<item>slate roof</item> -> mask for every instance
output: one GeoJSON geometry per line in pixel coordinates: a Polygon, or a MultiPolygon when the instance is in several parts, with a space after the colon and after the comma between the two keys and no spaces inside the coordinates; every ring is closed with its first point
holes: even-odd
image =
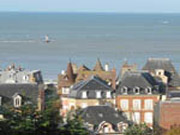
{"type": "Polygon", "coordinates": [[[39,94],[39,86],[36,84],[0,84],[0,95],[3,99],[1,100],[5,99],[8,103],[12,103],[13,101],[12,96],[13,98],[13,95],[17,94],[21,95],[25,98],[30,98],[30,99],[33,103],[37,103],[37,99],[39,94]]]}
{"type": "Polygon", "coordinates": [[[160,84],[156,81],[154,77],[152,77],[150,73],[146,72],[136,71],[128,71],[130,72],[126,72],[122,78],[122,79],[119,85],[117,92],[117,94],[122,94],[121,92],[121,88],[126,87],[128,90],[128,94],[132,94],[134,93],[133,90],[135,87],[139,87],[140,89],[140,94],[144,94],[146,93],[145,89],[149,87],[152,89],[152,93],[158,93],[160,92],[159,89],[160,84]]]}
{"type": "Polygon", "coordinates": [[[165,58],[149,58],[147,62],[143,68],[143,70],[153,71],[152,72],[156,70],[154,69],[162,69],[169,72],[176,72],[176,71],[173,65],[170,60],[171,59],[165,58]]]}
{"type": "Polygon", "coordinates": [[[115,109],[109,106],[89,106],[89,107],[82,109],[82,111],[80,113],[81,116],[84,121],[89,123],[90,124],[94,125],[98,125],[104,121],[105,121],[112,124],[115,129],[117,129],[116,125],[120,122],[128,123],[127,119],[125,117],[124,118],[120,112],[115,111],[115,109]]]}
{"type": "Polygon", "coordinates": [[[143,70],[147,70],[151,72],[155,73],[155,70],[158,69],[163,69],[165,71],[165,75],[169,78],[168,83],[171,86],[176,86],[174,87],[180,86],[180,77],[176,70],[175,69],[171,61],[169,60],[171,59],[165,58],[149,58],[147,62],[143,68],[143,70]]]}
{"type": "Polygon", "coordinates": [[[167,97],[170,98],[180,98],[180,92],[178,91],[169,91],[167,97]]]}
{"type": "Polygon", "coordinates": [[[102,97],[105,97],[105,93],[103,93],[103,92],[108,91],[112,91],[113,93],[113,89],[109,86],[107,84],[105,81],[96,76],[91,76],[89,79],[81,81],[78,83],[77,83],[74,85],[73,86],[70,91],[69,97],[76,98],[81,98],[82,91],[87,91],[88,97],[88,99],[95,99],[96,97],[96,91],[100,91],[104,94],[102,94],[102,97]]]}

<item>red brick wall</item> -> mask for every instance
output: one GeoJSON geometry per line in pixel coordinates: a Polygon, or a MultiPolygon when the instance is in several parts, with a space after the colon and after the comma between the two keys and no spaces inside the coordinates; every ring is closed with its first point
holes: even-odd
{"type": "Polygon", "coordinates": [[[166,129],[170,129],[170,127],[176,124],[176,125],[180,125],[180,102],[176,103],[175,102],[171,102],[165,101],[167,102],[163,102],[160,107],[160,122],[159,124],[162,128],[166,129]]]}

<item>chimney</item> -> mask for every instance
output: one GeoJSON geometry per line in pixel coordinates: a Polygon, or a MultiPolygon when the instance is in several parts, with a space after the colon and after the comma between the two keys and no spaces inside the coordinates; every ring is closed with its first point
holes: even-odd
{"type": "Polygon", "coordinates": [[[109,71],[109,64],[107,62],[105,65],[105,71],[109,71]]]}

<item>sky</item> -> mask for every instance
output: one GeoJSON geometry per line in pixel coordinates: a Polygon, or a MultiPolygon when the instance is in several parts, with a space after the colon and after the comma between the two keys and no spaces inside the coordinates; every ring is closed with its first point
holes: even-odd
{"type": "Polygon", "coordinates": [[[0,11],[6,11],[27,12],[104,12],[131,13],[180,13],[180,0],[0,0],[0,11]]]}

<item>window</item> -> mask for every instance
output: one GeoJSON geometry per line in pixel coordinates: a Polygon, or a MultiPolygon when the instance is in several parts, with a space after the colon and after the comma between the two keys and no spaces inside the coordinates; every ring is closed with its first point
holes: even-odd
{"type": "Polygon", "coordinates": [[[26,75],[24,75],[23,78],[24,81],[28,81],[29,79],[30,78],[26,75]]]}
{"type": "Polygon", "coordinates": [[[140,94],[140,88],[139,87],[135,87],[134,90],[135,95],[136,94],[140,94]]]}
{"type": "Polygon", "coordinates": [[[101,98],[101,91],[97,91],[96,94],[96,98],[101,98]]]}
{"type": "Polygon", "coordinates": [[[108,133],[109,131],[109,130],[108,126],[105,126],[104,129],[104,133],[108,133]]]}
{"type": "Polygon", "coordinates": [[[152,112],[146,112],[144,118],[144,122],[150,124],[154,123],[153,122],[153,117],[152,112]]]}
{"type": "Polygon", "coordinates": [[[144,101],[145,103],[144,102],[145,106],[145,109],[148,110],[153,110],[153,100],[152,99],[148,99],[144,101]]]}
{"type": "Polygon", "coordinates": [[[132,118],[133,122],[137,123],[138,125],[140,122],[140,113],[138,112],[136,112],[132,114],[132,118]]]}
{"type": "Polygon", "coordinates": [[[0,106],[2,106],[2,97],[0,97],[0,106]]]}
{"type": "Polygon", "coordinates": [[[127,89],[128,91],[127,87],[123,86],[125,87],[121,88],[121,93],[123,94],[127,94],[127,89]]]}
{"type": "Polygon", "coordinates": [[[62,90],[62,94],[69,94],[70,89],[68,88],[63,87],[62,90]]]}
{"type": "Polygon", "coordinates": [[[82,106],[80,107],[85,108],[87,107],[87,104],[86,103],[82,103],[82,106]]]}
{"type": "Polygon", "coordinates": [[[14,107],[20,107],[22,104],[22,97],[19,95],[18,95],[14,97],[14,107]]]}
{"type": "Polygon", "coordinates": [[[140,110],[141,108],[141,100],[137,99],[135,100],[133,100],[133,109],[136,110],[140,110]]]}
{"type": "Polygon", "coordinates": [[[82,98],[87,98],[87,93],[88,92],[84,91],[82,93],[82,98]]]}
{"type": "Polygon", "coordinates": [[[106,92],[106,96],[107,98],[111,98],[111,91],[107,91],[109,92],[106,92]]]}
{"type": "Polygon", "coordinates": [[[149,88],[146,88],[146,93],[148,94],[152,94],[152,90],[151,87],[147,87],[149,88]]]}
{"type": "Polygon", "coordinates": [[[129,101],[126,99],[120,101],[121,109],[124,110],[128,110],[129,108],[129,101]]]}

